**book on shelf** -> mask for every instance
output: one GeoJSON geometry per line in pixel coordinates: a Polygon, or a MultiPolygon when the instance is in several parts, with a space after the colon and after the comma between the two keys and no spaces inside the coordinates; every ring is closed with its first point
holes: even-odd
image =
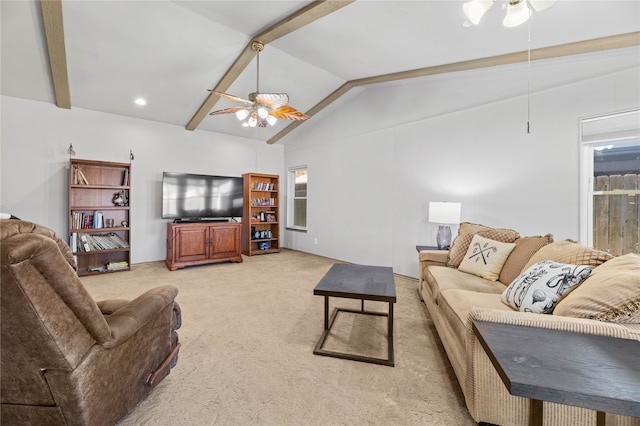
{"type": "Polygon", "coordinates": [[[72,229],[100,229],[105,227],[105,223],[104,214],[100,211],[96,211],[92,213],[84,212],[72,212],[72,229]]]}
{"type": "Polygon", "coordinates": [[[129,265],[127,261],[123,261],[121,262],[110,262],[108,263],[104,266],[99,266],[93,267],[86,269],[90,272],[102,272],[122,270],[129,269],[129,265]]]}
{"type": "Polygon", "coordinates": [[[122,182],[122,186],[128,186],[129,184],[129,171],[130,170],[126,169],[123,171],[122,182]]]}
{"type": "Polygon", "coordinates": [[[252,190],[259,191],[274,191],[275,189],[275,184],[273,183],[259,182],[255,182],[252,188],[252,190]]]}
{"type": "Polygon", "coordinates": [[[91,251],[91,248],[89,244],[87,236],[84,234],[80,236],[81,241],[81,245],[79,246],[81,249],[80,251],[88,252],[91,251]]]}
{"type": "Polygon", "coordinates": [[[78,183],[79,184],[84,184],[88,185],[89,183],[89,182],[84,174],[81,169],[81,168],[78,167],[77,169],[78,179],[77,177],[78,183]]]}
{"type": "Polygon", "coordinates": [[[106,269],[110,271],[126,269],[130,268],[129,267],[129,265],[127,261],[123,261],[119,262],[110,262],[106,265],[106,269]]]}
{"type": "Polygon", "coordinates": [[[70,240],[69,245],[72,252],[77,252],[77,233],[72,233],[70,237],[70,240]]]}
{"type": "Polygon", "coordinates": [[[94,213],[93,220],[93,224],[92,228],[103,228],[103,213],[99,211],[97,211],[94,213]]]}
{"type": "Polygon", "coordinates": [[[130,245],[115,233],[93,234],[89,234],[83,233],[79,235],[76,233],[72,233],[71,238],[70,245],[73,252],[87,252],[105,250],[111,250],[127,248],[130,245]],[[78,238],[80,242],[78,245],[78,238]]]}
{"type": "Polygon", "coordinates": [[[268,241],[264,241],[259,243],[259,250],[269,250],[270,248],[270,243],[268,241]]]}
{"type": "Polygon", "coordinates": [[[275,198],[252,198],[251,200],[251,204],[253,207],[268,206],[275,206],[276,200],[275,198]]]}

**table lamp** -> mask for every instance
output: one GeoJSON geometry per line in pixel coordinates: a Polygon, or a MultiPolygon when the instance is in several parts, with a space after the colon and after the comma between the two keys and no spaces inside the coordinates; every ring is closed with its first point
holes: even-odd
{"type": "Polygon", "coordinates": [[[448,224],[455,224],[460,222],[461,210],[461,203],[457,202],[429,202],[429,222],[438,223],[439,227],[437,235],[437,245],[439,250],[447,249],[450,247],[452,240],[451,230],[448,224]]]}

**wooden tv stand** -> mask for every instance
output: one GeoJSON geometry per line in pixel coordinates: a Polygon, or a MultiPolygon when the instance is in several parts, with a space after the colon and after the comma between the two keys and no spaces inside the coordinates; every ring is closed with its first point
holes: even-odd
{"type": "Polygon", "coordinates": [[[229,261],[234,262],[242,262],[241,249],[241,223],[235,222],[198,222],[194,223],[167,223],[167,248],[166,263],[168,268],[172,271],[189,266],[229,261]]]}

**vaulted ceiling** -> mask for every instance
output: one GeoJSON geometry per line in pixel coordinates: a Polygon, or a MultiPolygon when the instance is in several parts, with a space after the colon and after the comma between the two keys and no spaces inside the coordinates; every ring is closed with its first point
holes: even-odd
{"type": "MultiPolygon", "coordinates": [[[[478,26],[464,26],[463,0],[433,1],[198,1],[0,1],[2,47],[1,94],[52,103],[64,108],[81,108],[183,126],[188,131],[210,131],[263,140],[273,144],[304,123],[279,120],[275,127],[244,129],[234,115],[208,116],[209,111],[236,105],[207,91],[213,88],[242,97],[256,90],[256,60],[250,43],[257,39],[266,45],[260,56],[260,92],[288,92],[290,105],[313,116],[340,106],[335,100],[348,93],[385,82],[420,78],[527,61],[530,47],[532,61],[640,46],[640,0],[560,1],[542,12],[534,12],[528,24],[513,28],[502,27],[505,1],[497,0],[478,26]],[[138,96],[148,100],[143,108],[133,102],[138,96]]],[[[588,72],[608,72],[596,69],[588,72]]]]}

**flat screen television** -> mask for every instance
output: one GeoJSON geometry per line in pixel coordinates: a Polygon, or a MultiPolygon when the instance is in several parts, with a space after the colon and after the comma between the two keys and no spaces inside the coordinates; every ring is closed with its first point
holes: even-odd
{"type": "Polygon", "coordinates": [[[162,201],[162,218],[178,220],[179,221],[216,219],[238,217],[242,216],[243,202],[243,177],[201,175],[196,174],[169,172],[163,172],[162,201]]]}

